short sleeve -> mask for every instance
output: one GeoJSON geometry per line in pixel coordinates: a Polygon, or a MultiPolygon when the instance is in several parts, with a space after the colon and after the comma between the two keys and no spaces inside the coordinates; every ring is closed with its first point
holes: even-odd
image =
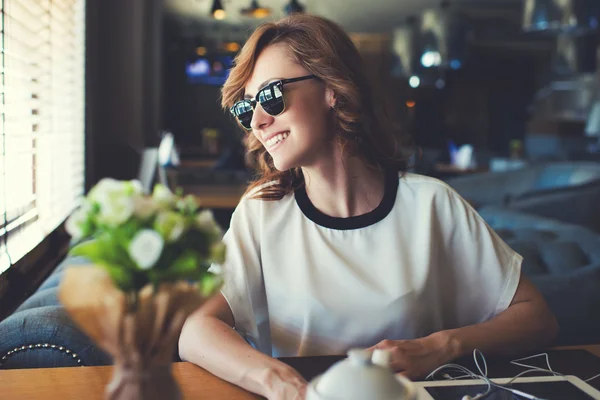
{"type": "Polygon", "coordinates": [[[437,272],[440,278],[439,285],[442,295],[442,306],[446,315],[450,316],[450,324],[456,326],[464,326],[483,322],[490,319],[508,308],[516,292],[520,280],[522,257],[508,246],[464,199],[449,186],[444,185],[444,189],[437,192],[433,201],[435,222],[432,228],[432,237],[438,245],[437,258],[437,272]]]}
{"type": "Polygon", "coordinates": [[[261,343],[266,339],[260,336],[260,324],[268,323],[266,301],[261,263],[259,240],[259,230],[257,214],[260,200],[251,200],[243,199],[232,215],[230,226],[223,239],[226,246],[226,260],[220,268],[224,278],[224,285],[221,291],[229,305],[234,317],[235,329],[255,346],[262,350],[271,350],[262,348],[261,343]]]}

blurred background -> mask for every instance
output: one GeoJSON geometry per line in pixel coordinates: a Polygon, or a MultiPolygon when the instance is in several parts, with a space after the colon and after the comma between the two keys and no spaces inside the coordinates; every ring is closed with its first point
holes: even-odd
{"type": "Polygon", "coordinates": [[[394,117],[420,148],[410,171],[440,178],[455,188],[502,238],[525,258],[523,270],[542,291],[561,324],[561,344],[591,342],[600,338],[600,173],[599,0],[39,0],[6,0],[2,2],[3,29],[2,76],[2,126],[0,186],[0,318],[9,314],[62,262],[69,244],[61,225],[86,191],[102,178],[140,179],[147,189],[158,181],[196,195],[205,207],[212,209],[224,229],[253,172],[245,164],[241,132],[232,118],[220,108],[220,91],[234,57],[257,24],[299,11],[333,19],[349,33],[364,59],[369,75],[389,103],[394,117]]]}
{"type": "MultiPolygon", "coordinates": [[[[281,1],[232,1],[166,0],[164,5],[162,107],[163,128],[173,133],[184,158],[206,158],[237,145],[239,135],[230,119],[218,106],[219,91],[232,59],[254,26],[266,19],[278,18],[294,10],[325,16],[339,23],[349,32],[364,58],[373,80],[377,82],[392,105],[393,112],[427,155],[434,158],[437,150],[440,163],[449,163],[451,146],[472,145],[479,170],[520,165],[501,162],[507,159],[538,160],[563,160],[586,157],[596,139],[594,126],[586,127],[595,98],[598,33],[596,28],[599,4],[595,1],[458,0],[454,1],[281,1]]],[[[431,173],[452,173],[430,166],[422,165],[431,173]]]]}

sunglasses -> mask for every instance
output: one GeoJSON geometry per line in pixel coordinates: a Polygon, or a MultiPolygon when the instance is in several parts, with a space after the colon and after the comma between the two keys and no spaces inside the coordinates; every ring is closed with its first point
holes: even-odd
{"type": "Polygon", "coordinates": [[[278,80],[270,83],[258,91],[254,99],[244,99],[237,102],[230,108],[230,112],[234,115],[241,126],[247,130],[251,130],[251,123],[254,111],[258,102],[264,111],[273,116],[277,116],[283,113],[285,109],[285,105],[283,93],[283,87],[285,84],[297,82],[310,79],[317,78],[314,74],[295,78],[278,80]]]}

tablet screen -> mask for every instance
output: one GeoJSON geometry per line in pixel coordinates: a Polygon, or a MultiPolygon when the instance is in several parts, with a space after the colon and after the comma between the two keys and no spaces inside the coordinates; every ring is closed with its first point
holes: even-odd
{"type": "MultiPolygon", "coordinates": [[[[562,400],[566,399],[573,400],[595,400],[568,381],[556,381],[554,382],[541,382],[513,383],[510,387],[546,400],[562,400]]],[[[474,396],[487,390],[487,385],[481,385],[454,386],[430,387],[426,387],[427,392],[435,399],[461,399],[464,395],[474,396]]],[[[484,398],[487,400],[510,400],[521,399],[521,397],[515,395],[511,392],[501,389],[492,387],[492,392],[484,398]]]]}

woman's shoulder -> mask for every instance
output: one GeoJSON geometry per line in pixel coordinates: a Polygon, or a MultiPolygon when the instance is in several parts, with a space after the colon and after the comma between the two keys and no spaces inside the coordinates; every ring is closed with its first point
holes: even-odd
{"type": "Polygon", "coordinates": [[[433,196],[438,195],[447,195],[459,197],[461,196],[449,185],[445,182],[439,179],[432,177],[408,172],[399,174],[400,183],[399,188],[400,191],[409,189],[423,195],[429,195],[433,196]]]}
{"type": "Polygon", "coordinates": [[[411,173],[405,173],[400,176],[400,183],[398,191],[398,200],[402,202],[405,206],[411,203],[415,206],[423,207],[425,205],[442,213],[454,213],[459,212],[467,214],[476,213],[472,205],[467,201],[453,188],[445,182],[439,179],[427,176],[411,173]]]}

